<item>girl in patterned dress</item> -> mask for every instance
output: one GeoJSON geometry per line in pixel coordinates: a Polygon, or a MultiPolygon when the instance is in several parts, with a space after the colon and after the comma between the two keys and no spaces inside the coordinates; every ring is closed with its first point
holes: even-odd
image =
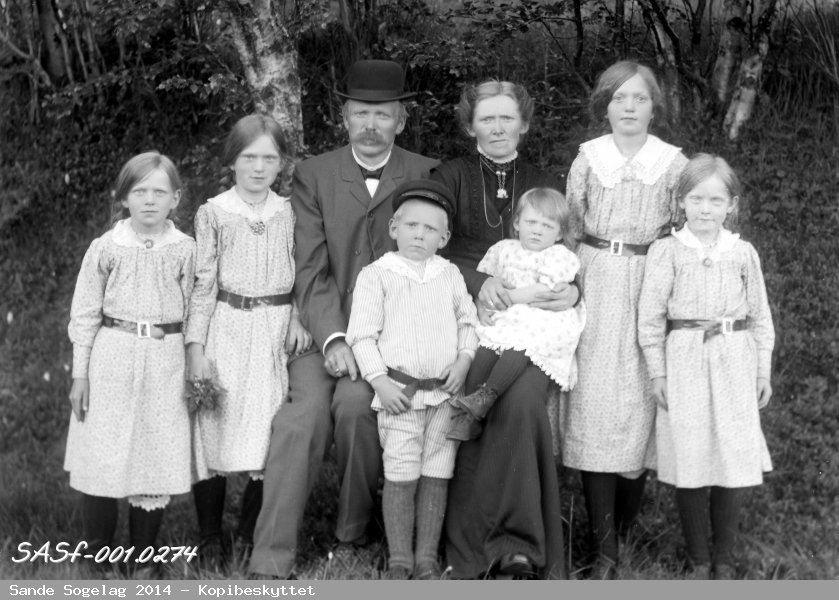
{"type": "Polygon", "coordinates": [[[693,577],[700,578],[733,579],[732,550],[744,488],[762,483],[762,473],[773,469],[760,424],[759,410],[767,406],[772,393],[770,379],[774,331],[758,255],[752,245],[723,227],[736,216],[740,184],[734,172],[722,158],[700,153],[684,167],[676,192],[687,219],[685,227],[651,245],[639,306],[639,342],[643,349],[658,409],[656,420],[659,480],[676,486],[676,499],[693,577]],[[708,530],[713,530],[713,556],[708,543],[708,530]]]}
{"type": "Polygon", "coordinates": [[[450,402],[461,411],[452,421],[452,427],[447,438],[465,441],[480,437],[480,423],[499,396],[503,394],[532,363],[541,370],[546,391],[550,378],[565,392],[574,386],[576,379],[575,349],[585,323],[585,309],[582,305],[562,311],[550,311],[528,305],[534,293],[552,290],[558,283],[572,283],[579,269],[572,223],[573,214],[564,196],[553,188],[534,188],[521,195],[512,226],[519,239],[502,240],[491,247],[477,267],[478,271],[501,279],[510,292],[515,303],[505,310],[496,312],[482,302],[478,302],[480,344],[466,383],[467,396],[454,396],[450,402]]]}
{"type": "Polygon", "coordinates": [[[567,198],[583,220],[579,253],[588,317],[577,351],[579,372],[577,385],[562,402],[561,435],[563,464],[580,471],[596,558],[592,578],[613,578],[617,576],[618,530],[626,532],[640,509],[647,468],[655,465],[653,431],[656,406],[649,393],[649,382],[637,336],[637,306],[649,243],[667,233],[676,213],[673,191],[679,174],[686,161],[680,150],[649,133],[650,122],[665,120],[661,91],[650,68],[627,61],[615,63],[600,75],[589,105],[595,122],[608,121],[611,133],[584,143],[568,174],[567,198]]]}
{"type": "Polygon", "coordinates": [[[195,287],[190,302],[190,321],[186,336],[189,378],[216,378],[226,393],[214,410],[199,411],[194,423],[193,440],[197,483],[192,486],[200,533],[202,558],[212,566],[220,566],[227,554],[221,533],[227,475],[243,471],[250,474],[244,493],[236,539],[245,553],[252,543],[253,531],[262,501],[262,473],[266,461],[272,419],[288,392],[287,355],[308,349],[312,339],[300,324],[290,296],[294,278],[293,243],[294,216],[288,198],[279,196],[270,189],[281,169],[287,146],[279,126],[270,116],[252,115],[239,119],[227,138],[222,159],[235,175],[235,186],[201,205],[194,220],[198,250],[195,287]]]}
{"type": "Polygon", "coordinates": [[[181,180],[171,160],[153,151],[130,158],[119,173],[114,196],[121,209],[115,213],[114,226],[91,244],[84,257],[75,288],[68,331],[73,345],[73,380],[70,396],[72,411],[64,467],[70,474],[70,486],[82,492],[82,520],[90,555],[113,543],[118,513],[117,498],[129,498],[129,545],[134,547],[134,559],[148,546],[154,546],[170,496],[188,492],[191,482],[189,416],[184,397],[184,339],[181,332],[194,279],[195,242],[177,229],[168,217],[181,198],[181,180]]]}

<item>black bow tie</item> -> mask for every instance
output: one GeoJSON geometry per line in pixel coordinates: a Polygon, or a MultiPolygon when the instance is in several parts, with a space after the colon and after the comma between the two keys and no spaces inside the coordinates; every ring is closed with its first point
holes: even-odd
{"type": "Polygon", "coordinates": [[[380,179],[383,171],[385,167],[380,167],[379,169],[373,170],[369,170],[360,165],[359,165],[364,179],[380,179]]]}

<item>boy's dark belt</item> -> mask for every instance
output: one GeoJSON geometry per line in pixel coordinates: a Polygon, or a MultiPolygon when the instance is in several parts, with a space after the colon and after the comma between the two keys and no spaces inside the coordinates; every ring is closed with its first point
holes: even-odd
{"type": "Polygon", "coordinates": [[[280,294],[258,297],[251,297],[243,296],[225,291],[220,289],[217,296],[218,301],[227,303],[232,307],[241,310],[249,311],[258,306],[276,306],[291,304],[291,293],[280,294]]]}
{"type": "Polygon", "coordinates": [[[136,322],[117,319],[103,315],[102,326],[116,329],[134,334],[141,338],[147,338],[162,339],[166,334],[182,333],[182,322],[177,322],[162,324],[153,324],[149,322],[136,322]]]}
{"type": "Polygon", "coordinates": [[[440,387],[445,384],[446,379],[438,378],[419,379],[415,378],[395,369],[388,368],[387,373],[388,377],[398,382],[407,385],[402,391],[405,396],[410,399],[414,396],[416,392],[420,390],[425,391],[431,391],[440,387]]]}
{"type": "Polygon", "coordinates": [[[734,319],[724,318],[719,320],[679,319],[673,319],[667,321],[668,330],[687,329],[695,329],[704,330],[703,343],[712,337],[721,334],[727,335],[737,331],[747,330],[747,319],[734,319]]]}
{"type": "Polygon", "coordinates": [[[646,255],[650,244],[629,244],[619,240],[607,240],[586,234],[582,241],[586,244],[597,249],[607,249],[611,255],[621,255],[625,256],[642,255],[646,255]]]}

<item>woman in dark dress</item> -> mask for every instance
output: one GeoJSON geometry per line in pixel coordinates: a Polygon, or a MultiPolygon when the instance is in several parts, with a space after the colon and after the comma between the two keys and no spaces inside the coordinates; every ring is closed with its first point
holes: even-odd
{"type": "MultiPolygon", "coordinates": [[[[455,578],[502,577],[564,578],[565,574],[558,483],[546,402],[548,388],[537,367],[530,366],[495,404],[484,421],[483,434],[476,440],[462,443],[450,487],[446,520],[446,557],[455,578]]],[[[537,186],[563,189],[558,179],[518,158],[517,148],[533,114],[533,101],[522,86],[508,82],[488,81],[464,90],[457,112],[465,131],[478,142],[476,151],[440,165],[430,176],[451,188],[457,201],[451,236],[445,255],[460,268],[472,297],[492,309],[501,310],[517,299],[498,279],[476,271],[477,264],[492,244],[515,235],[512,227],[517,199],[527,190],[537,186]]],[[[566,285],[562,290],[538,297],[538,306],[554,310],[570,308],[579,298],[579,288],[566,285]]]]}

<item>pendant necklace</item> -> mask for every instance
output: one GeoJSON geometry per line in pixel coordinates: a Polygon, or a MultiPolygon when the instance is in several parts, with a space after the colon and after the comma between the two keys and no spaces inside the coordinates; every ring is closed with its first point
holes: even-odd
{"type": "MultiPolygon", "coordinates": [[[[505,199],[510,197],[505,187],[506,183],[506,171],[501,169],[495,169],[496,165],[487,159],[483,155],[479,155],[479,171],[482,187],[482,197],[485,220],[488,226],[493,229],[503,225],[504,218],[503,211],[499,211],[498,221],[495,223],[491,223],[488,216],[487,203],[487,197],[484,176],[481,167],[484,165],[497,176],[498,190],[496,194],[496,199],[505,199]]],[[[504,166],[512,164],[513,184],[512,189],[514,194],[516,180],[515,159],[509,163],[506,163],[504,166]]],[[[511,214],[515,212],[515,197],[513,196],[510,208],[511,214]]]]}
{"type": "Polygon", "coordinates": [[[133,226],[133,224],[129,219],[129,226],[137,239],[144,244],[145,249],[151,249],[155,244],[155,238],[160,238],[166,230],[164,225],[164,229],[159,232],[152,234],[145,234],[146,238],[138,232],[136,230],[133,226]]]}
{"type": "Polygon", "coordinates": [[[252,213],[257,216],[257,220],[253,221],[247,218],[248,225],[251,231],[256,235],[262,235],[265,233],[266,227],[260,216],[261,210],[267,202],[267,195],[262,201],[252,203],[242,199],[243,202],[250,208],[252,213]]]}
{"type": "Polygon", "coordinates": [[[704,259],[702,261],[703,266],[709,268],[713,265],[713,261],[707,253],[715,247],[716,247],[719,241],[719,236],[715,241],[708,245],[703,244],[702,251],[703,249],[703,254],[706,254],[704,259]]]}

